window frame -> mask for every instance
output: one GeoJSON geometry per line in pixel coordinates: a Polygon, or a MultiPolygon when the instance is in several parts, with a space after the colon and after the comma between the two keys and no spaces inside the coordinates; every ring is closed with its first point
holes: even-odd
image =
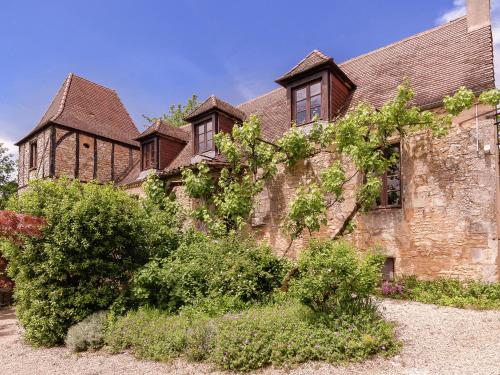
{"type": "Polygon", "coordinates": [[[31,170],[36,169],[37,165],[38,154],[37,145],[37,140],[29,142],[29,169],[31,170]]]}
{"type": "Polygon", "coordinates": [[[141,170],[155,169],[156,163],[157,154],[156,145],[156,139],[151,139],[141,144],[141,170]],[[149,153],[146,158],[146,152],[149,153]]]}
{"type": "Polygon", "coordinates": [[[382,209],[380,210],[389,209],[402,208],[402,194],[403,190],[402,185],[401,162],[402,156],[402,150],[400,142],[391,143],[388,147],[388,149],[393,149],[396,147],[398,148],[399,156],[399,162],[397,174],[391,174],[390,176],[386,170],[381,177],[382,181],[382,189],[379,197],[380,201],[380,204],[376,204],[376,209],[382,209]],[[399,181],[399,204],[389,204],[388,195],[390,191],[394,191],[388,189],[388,179],[393,176],[397,176],[399,181]]]}
{"type": "Polygon", "coordinates": [[[194,138],[195,154],[202,154],[206,152],[215,151],[214,136],[216,134],[215,121],[214,116],[210,116],[198,121],[194,125],[194,138]],[[205,147],[202,151],[200,148],[199,136],[200,136],[199,130],[202,126],[204,130],[202,134],[204,139],[203,143],[205,147]],[[212,133],[211,143],[211,147],[208,149],[207,142],[208,144],[207,136],[208,132],[212,133]],[[211,123],[211,130],[207,130],[208,123],[211,123]]]}
{"type": "MultiPolygon", "coordinates": [[[[323,98],[325,94],[323,91],[323,78],[322,76],[316,77],[306,82],[300,84],[291,88],[292,112],[292,120],[299,126],[313,122],[313,116],[311,116],[311,98],[319,96],[320,99],[319,102],[320,113],[318,119],[323,119],[325,111],[323,98]],[[305,121],[301,123],[297,123],[297,103],[296,96],[296,92],[305,88],[306,90],[306,95],[304,100],[306,105],[305,110],[305,121]],[[319,93],[311,97],[311,86],[316,85],[314,84],[319,84],[320,88],[319,93]]],[[[313,108],[317,108],[317,106],[313,108]]]]}

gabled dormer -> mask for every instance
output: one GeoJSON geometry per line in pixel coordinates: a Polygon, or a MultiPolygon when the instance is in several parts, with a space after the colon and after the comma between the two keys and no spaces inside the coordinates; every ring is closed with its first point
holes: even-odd
{"type": "Polygon", "coordinates": [[[174,126],[163,120],[158,120],[148,127],[136,139],[141,144],[141,171],[152,170],[162,170],[168,167],[189,141],[189,135],[186,131],[174,126]]]}
{"type": "Polygon", "coordinates": [[[245,113],[228,103],[212,95],[185,117],[185,120],[191,123],[192,127],[192,133],[193,155],[195,159],[204,157],[211,158],[215,158],[216,154],[214,139],[214,135],[219,132],[230,132],[235,123],[241,123],[246,117],[245,113]]]}
{"type": "Polygon", "coordinates": [[[275,81],[287,89],[287,99],[289,106],[290,120],[298,125],[303,125],[311,122],[316,115],[321,120],[327,121],[332,119],[343,110],[350,96],[351,92],[355,89],[355,85],[330,57],[315,49],[294,67],[275,81]]]}

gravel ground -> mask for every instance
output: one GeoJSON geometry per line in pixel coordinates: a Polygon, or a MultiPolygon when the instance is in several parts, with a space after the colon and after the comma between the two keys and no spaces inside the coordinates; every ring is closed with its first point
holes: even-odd
{"type": "MultiPolygon", "coordinates": [[[[386,300],[381,303],[381,310],[387,319],[396,322],[398,335],[404,342],[403,350],[398,356],[389,359],[377,358],[365,362],[344,367],[336,367],[321,363],[310,363],[288,371],[268,368],[255,373],[262,375],[288,374],[292,375],[313,374],[405,374],[412,375],[449,374],[500,375],[500,311],[476,311],[442,307],[411,302],[402,302],[386,300]]],[[[198,374],[229,374],[225,372],[217,372],[209,365],[190,364],[180,360],[167,364],[135,360],[130,354],[110,355],[103,352],[89,353],[78,355],[72,354],[64,348],[34,349],[21,343],[13,310],[0,310],[0,374],[75,374],[84,375],[107,374],[175,374],[179,375],[198,374]]]]}

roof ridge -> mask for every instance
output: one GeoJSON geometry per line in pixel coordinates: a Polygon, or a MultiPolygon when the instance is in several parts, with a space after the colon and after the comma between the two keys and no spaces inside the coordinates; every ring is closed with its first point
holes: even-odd
{"type": "Polygon", "coordinates": [[[409,41],[427,34],[431,33],[435,31],[452,25],[461,21],[468,16],[462,16],[458,18],[448,22],[423,31],[412,35],[384,46],[354,57],[344,61],[338,64],[339,66],[367,56],[372,54],[395,46],[409,41]]]}
{"type": "Polygon", "coordinates": [[[73,73],[69,73],[64,84],[65,85],[64,90],[59,107],[58,111],[48,120],[51,121],[55,121],[62,113],[64,109],[70,85],[73,77],[73,73]]]}
{"type": "Polygon", "coordinates": [[[320,57],[327,59],[331,59],[333,58],[329,57],[319,50],[318,49],[314,49],[310,52],[301,60],[295,65],[291,68],[285,73],[282,75],[285,75],[292,71],[298,67],[306,60],[311,56],[316,53],[320,55],[320,57]]]}
{"type": "Polygon", "coordinates": [[[260,95],[248,100],[237,105],[236,107],[239,107],[243,105],[248,104],[256,100],[261,99],[261,98],[270,94],[276,91],[283,89],[282,87],[275,87],[277,88],[273,89],[272,90],[260,95]]]}

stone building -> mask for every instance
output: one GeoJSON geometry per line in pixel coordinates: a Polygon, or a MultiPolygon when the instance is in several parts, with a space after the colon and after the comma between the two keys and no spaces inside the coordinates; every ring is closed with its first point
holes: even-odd
{"type": "Polygon", "coordinates": [[[140,134],[115,91],[89,81],[70,73],[36,127],[15,145],[19,147],[18,170],[18,183],[21,190],[25,187],[30,179],[66,176],[84,181],[97,180],[101,182],[120,181],[135,167],[139,164],[140,144],[133,139],[140,134]]]}
{"type": "MultiPolygon", "coordinates": [[[[325,122],[365,101],[378,108],[394,95],[399,84],[408,78],[416,94],[413,102],[422,108],[440,111],[442,99],[464,85],[477,93],[495,87],[493,65],[493,46],[490,19],[490,5],[488,0],[468,0],[467,15],[440,26],[339,64],[322,52],[314,50],[289,71],[277,79],[278,88],[242,104],[232,105],[214,96],[210,97],[185,118],[190,123],[178,129],[160,120],[141,134],[132,134],[129,139],[130,158],[126,168],[123,164],[124,175],[104,173],[133,194],[141,194],[141,183],[150,169],[168,181],[186,207],[194,203],[184,197],[180,176],[180,169],[206,159],[208,165],[218,167],[224,163],[214,146],[213,137],[216,132],[229,132],[234,124],[243,121],[252,113],[261,119],[264,140],[275,141],[295,123],[306,128],[316,114],[325,122]],[[136,155],[136,141],[140,144],[140,159],[136,155]]],[[[403,142],[394,144],[394,152],[399,153],[399,165],[383,176],[383,191],[374,210],[357,218],[357,229],[349,237],[360,249],[379,244],[387,254],[386,269],[388,273],[417,275],[424,278],[443,276],[480,279],[486,281],[499,280],[500,264],[498,237],[500,224],[498,143],[494,108],[479,105],[455,118],[450,132],[446,137],[437,139],[418,134],[403,142]]],[[[252,223],[257,235],[266,240],[280,253],[287,247],[290,239],[279,229],[299,182],[314,178],[318,171],[330,163],[331,154],[320,154],[313,159],[292,168],[283,168],[261,195],[254,211],[252,223]]],[[[27,179],[30,140],[38,133],[40,146],[57,143],[58,115],[44,115],[41,125],[20,143],[20,181],[27,179]]],[[[318,236],[331,237],[347,214],[356,180],[349,187],[344,208],[328,213],[328,224],[323,226],[318,236]]],[[[44,159],[39,160],[38,177],[58,176],[57,151],[54,165],[44,159]]],[[[288,254],[294,256],[309,240],[306,236],[294,242],[288,254]]],[[[68,121],[62,129],[77,131],[68,121]]],[[[91,177],[99,177],[99,155],[96,170],[91,177]]],[[[71,176],[82,178],[83,174],[74,172],[71,176]]]]}

